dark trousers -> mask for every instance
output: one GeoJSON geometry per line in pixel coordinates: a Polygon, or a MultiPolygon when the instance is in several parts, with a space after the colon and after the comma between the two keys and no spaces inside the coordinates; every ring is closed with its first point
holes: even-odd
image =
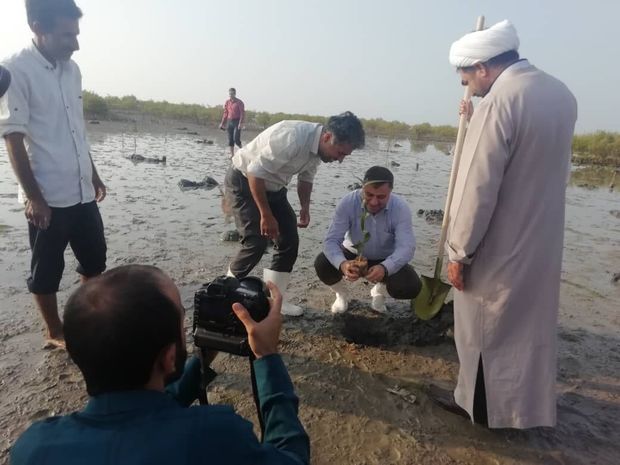
{"type": "MultiPolygon", "coordinates": [[[[251,193],[247,178],[239,171],[231,166],[226,175],[225,182],[226,194],[234,214],[236,225],[241,237],[241,249],[230,264],[230,269],[235,276],[239,278],[248,275],[260,260],[265,252],[269,239],[261,235],[260,228],[260,213],[251,193]]],[[[299,243],[296,214],[287,199],[287,189],[283,187],[280,191],[267,193],[267,197],[270,208],[278,223],[279,235],[277,239],[273,241],[274,247],[270,269],[280,272],[291,272],[297,258],[299,243]]]]}
{"type": "Polygon", "coordinates": [[[474,394],[473,419],[475,423],[485,426],[488,426],[488,418],[486,400],[486,395],[482,359],[480,356],[474,394]]]}
{"type": "Polygon", "coordinates": [[[229,147],[233,147],[235,144],[239,147],[242,146],[240,138],[241,131],[239,127],[240,119],[235,119],[231,120],[228,120],[227,127],[228,136],[229,140],[229,147]]]}
{"type": "MultiPolygon", "coordinates": [[[[413,267],[407,264],[398,271],[392,275],[387,276],[384,280],[389,295],[396,299],[412,299],[416,297],[420,291],[421,287],[421,282],[413,267]]],[[[322,252],[316,257],[314,265],[317,275],[322,282],[329,286],[334,285],[342,279],[342,272],[334,267],[322,252]]],[[[357,256],[346,249],[342,249],[346,259],[351,260],[357,256]]],[[[384,260],[368,260],[368,264],[369,268],[382,262],[384,260]]]]}

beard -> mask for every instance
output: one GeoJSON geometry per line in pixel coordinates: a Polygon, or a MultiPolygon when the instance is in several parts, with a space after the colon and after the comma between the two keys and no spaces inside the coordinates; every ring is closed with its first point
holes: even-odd
{"type": "Polygon", "coordinates": [[[324,154],[320,151],[319,151],[318,155],[322,162],[326,163],[330,163],[334,161],[334,160],[330,158],[324,154]]]}

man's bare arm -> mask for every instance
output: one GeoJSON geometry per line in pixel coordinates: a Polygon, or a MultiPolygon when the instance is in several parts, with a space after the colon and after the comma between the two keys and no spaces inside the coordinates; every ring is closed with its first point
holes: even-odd
{"type": "Polygon", "coordinates": [[[248,174],[247,177],[252,196],[259,210],[261,218],[260,221],[260,228],[261,234],[270,238],[271,239],[276,239],[279,235],[279,228],[278,223],[274,216],[268,203],[265,183],[264,179],[253,176],[248,174]]]}
{"type": "Polygon", "coordinates": [[[97,202],[103,201],[106,196],[107,192],[106,187],[100,178],[93,161],[92,156],[89,151],[89,157],[91,161],[92,171],[92,180],[95,191],[95,198],[97,202]]]}
{"type": "Polygon", "coordinates": [[[32,171],[26,149],[24,143],[24,134],[20,133],[12,133],[5,136],[5,140],[10,162],[17,179],[24,191],[28,200],[26,204],[26,216],[30,222],[40,229],[47,229],[51,219],[51,210],[44,198],[32,171]]]}

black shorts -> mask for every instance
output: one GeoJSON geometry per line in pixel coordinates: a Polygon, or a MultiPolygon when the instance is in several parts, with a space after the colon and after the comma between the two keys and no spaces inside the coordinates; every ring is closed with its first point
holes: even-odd
{"type": "Polygon", "coordinates": [[[51,208],[52,212],[50,224],[46,230],[42,230],[29,223],[29,239],[32,252],[31,267],[31,274],[27,281],[28,289],[35,294],[52,294],[58,291],[64,268],[64,252],[69,243],[79,264],[76,271],[86,277],[96,276],[104,271],[106,267],[106,247],[103,224],[97,204],[93,201],[89,203],[76,205],[64,208],[51,208]]]}

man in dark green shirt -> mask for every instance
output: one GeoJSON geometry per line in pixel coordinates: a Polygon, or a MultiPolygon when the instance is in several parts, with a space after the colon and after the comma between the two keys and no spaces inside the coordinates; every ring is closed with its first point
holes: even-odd
{"type": "Polygon", "coordinates": [[[265,425],[264,443],[259,443],[250,424],[227,406],[188,406],[197,398],[201,382],[200,361],[192,359],[182,368],[186,357],[182,305],[178,289],[169,277],[155,267],[130,265],[113,269],[87,282],[70,297],[65,308],[64,327],[67,350],[84,375],[90,399],[85,409],[67,416],[52,417],[34,424],[16,441],[11,450],[12,465],[35,464],[116,464],[309,464],[309,440],[298,418],[298,402],[289,375],[277,351],[281,322],[282,295],[272,283],[268,283],[272,298],[269,316],[257,324],[241,304],[234,304],[232,309],[247,329],[250,346],[256,357],[254,362],[261,411],[265,425]]]}

